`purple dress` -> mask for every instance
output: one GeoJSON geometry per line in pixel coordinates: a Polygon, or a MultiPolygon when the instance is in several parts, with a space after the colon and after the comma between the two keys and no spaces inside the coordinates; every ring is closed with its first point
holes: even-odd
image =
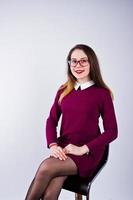
{"type": "Polygon", "coordinates": [[[115,113],[113,104],[112,99],[108,90],[104,88],[98,87],[95,85],[94,85],[82,90],[77,90],[73,89],[69,94],[65,96],[60,105],[58,102],[59,97],[63,89],[58,90],[53,104],[46,122],[46,136],[48,148],[50,143],[56,142],[62,147],[64,147],[70,143],[79,146],[86,144],[90,150],[89,155],[85,154],[81,156],[78,156],[70,154],[68,156],[72,158],[72,160],[76,163],[78,170],[79,175],[83,177],[89,176],[93,171],[101,159],[106,145],[113,141],[113,140],[117,138],[117,125],[115,113]],[[99,127],[99,119],[100,115],[102,117],[103,121],[104,132],[102,134],[99,127]],[[58,122],[60,117],[62,113],[62,119],[59,133],[61,135],[57,138],[57,130],[58,122]]]}

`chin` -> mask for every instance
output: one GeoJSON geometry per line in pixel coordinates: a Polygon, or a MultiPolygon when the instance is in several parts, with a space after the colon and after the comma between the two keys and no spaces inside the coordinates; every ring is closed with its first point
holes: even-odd
{"type": "Polygon", "coordinates": [[[75,77],[78,79],[84,79],[85,77],[86,76],[82,76],[80,75],[75,77]]]}

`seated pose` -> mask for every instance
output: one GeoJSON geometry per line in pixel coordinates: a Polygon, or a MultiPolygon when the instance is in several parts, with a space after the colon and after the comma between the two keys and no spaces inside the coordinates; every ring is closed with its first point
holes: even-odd
{"type": "Polygon", "coordinates": [[[64,182],[67,176],[77,174],[82,177],[90,176],[93,171],[101,160],[106,145],[116,139],[118,134],[117,125],[113,102],[112,103],[113,95],[111,91],[104,81],[103,81],[97,56],[92,48],[83,44],[78,44],[71,49],[67,57],[67,74],[68,80],[58,88],[55,98],[48,117],[46,121],[46,132],[47,146],[50,150],[50,156],[41,163],[28,190],[25,200],[57,200],[64,182]],[[102,116],[104,132],[101,132],[99,125],[99,117],[102,116]],[[57,135],[57,125],[62,114],[59,138],[57,135]]]}

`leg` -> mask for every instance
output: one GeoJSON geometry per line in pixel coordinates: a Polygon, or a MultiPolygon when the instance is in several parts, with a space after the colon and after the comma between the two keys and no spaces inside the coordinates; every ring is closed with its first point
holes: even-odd
{"type": "Polygon", "coordinates": [[[35,178],[34,178],[31,183],[27,193],[25,199],[27,199],[30,194],[32,188],[35,178]]]}
{"type": "Polygon", "coordinates": [[[62,187],[62,186],[64,182],[67,177],[68,176],[58,176],[60,177],[56,177],[51,180],[43,195],[42,200],[57,200],[61,191],[62,187]]]}
{"type": "Polygon", "coordinates": [[[77,174],[77,167],[73,160],[69,157],[64,161],[62,161],[56,158],[52,157],[48,158],[42,162],[38,169],[34,179],[30,187],[26,196],[25,200],[39,200],[41,197],[43,193],[46,189],[51,180],[55,177],[60,176],[64,176],[77,174]]]}

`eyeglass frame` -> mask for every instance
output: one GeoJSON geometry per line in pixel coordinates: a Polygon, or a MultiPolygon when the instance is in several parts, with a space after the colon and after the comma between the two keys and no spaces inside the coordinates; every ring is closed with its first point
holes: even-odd
{"type": "Polygon", "coordinates": [[[79,61],[75,59],[76,63],[77,62],[75,66],[72,66],[71,64],[71,60],[69,60],[67,61],[70,66],[72,67],[76,67],[78,64],[79,62],[80,66],[85,67],[86,67],[89,62],[88,59],[81,59],[79,61]],[[85,66],[81,64],[81,62],[82,60],[86,60],[88,62],[85,66]]]}

